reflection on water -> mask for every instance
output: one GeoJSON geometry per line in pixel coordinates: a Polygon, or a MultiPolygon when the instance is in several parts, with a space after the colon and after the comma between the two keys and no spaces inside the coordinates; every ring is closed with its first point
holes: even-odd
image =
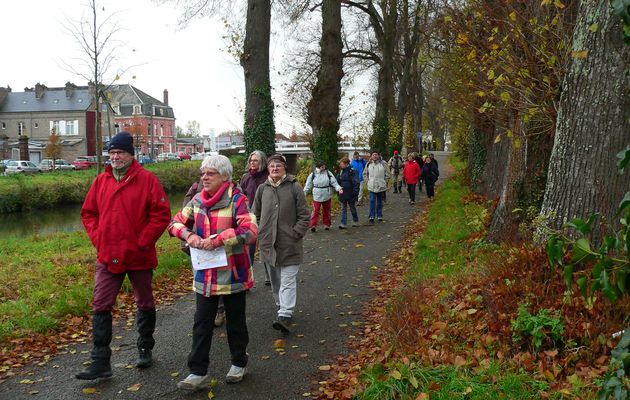
{"type": "MultiPolygon", "coordinates": [[[[12,213],[0,215],[0,238],[17,237],[22,237],[36,234],[43,235],[59,232],[70,232],[84,230],[80,216],[81,204],[74,205],[60,206],[53,209],[38,210],[31,212],[12,213]]],[[[168,194],[172,210],[176,212],[180,210],[184,195],[184,193],[168,194]]]]}

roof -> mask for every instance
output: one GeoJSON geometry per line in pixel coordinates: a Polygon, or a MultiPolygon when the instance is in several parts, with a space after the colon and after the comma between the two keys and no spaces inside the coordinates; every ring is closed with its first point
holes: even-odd
{"type": "Polygon", "coordinates": [[[174,118],[174,113],[172,108],[161,101],[155,98],[133,86],[128,84],[122,85],[113,85],[104,91],[111,94],[110,103],[119,105],[120,114],[123,116],[129,116],[133,115],[133,105],[142,105],[142,114],[147,115],[161,116],[169,118],[174,118]],[[159,109],[163,109],[161,114],[159,109]],[[152,112],[155,108],[155,113],[152,112]]]}
{"type": "Polygon", "coordinates": [[[62,87],[58,88],[47,88],[42,98],[36,99],[36,91],[14,92],[8,92],[5,101],[0,106],[0,112],[6,113],[17,112],[39,112],[62,111],[84,111],[88,109],[91,102],[91,98],[87,87],[79,87],[74,90],[74,94],[69,98],[66,97],[65,88],[62,87]]]}

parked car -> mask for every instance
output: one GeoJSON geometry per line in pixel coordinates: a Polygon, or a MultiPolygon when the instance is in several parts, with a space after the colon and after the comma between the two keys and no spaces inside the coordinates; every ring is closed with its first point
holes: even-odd
{"type": "Polygon", "coordinates": [[[81,170],[88,169],[97,165],[97,157],[95,156],[78,156],[72,163],[75,167],[77,170],[81,170]]]}
{"type": "Polygon", "coordinates": [[[206,157],[205,153],[200,153],[196,152],[198,153],[192,153],[191,156],[191,160],[202,160],[206,157]]]}
{"type": "MultiPolygon", "coordinates": [[[[75,170],[76,166],[67,161],[63,159],[55,159],[54,166],[54,170],[75,170]]],[[[43,172],[52,171],[53,169],[53,159],[43,159],[39,165],[39,170],[43,172]]]]}
{"type": "Polygon", "coordinates": [[[155,160],[152,159],[148,156],[141,156],[138,158],[138,162],[142,165],[151,164],[151,163],[155,163],[155,160]]]}
{"type": "Polygon", "coordinates": [[[159,153],[157,157],[157,161],[164,161],[177,160],[181,160],[181,159],[177,153],[159,153]]]}
{"type": "Polygon", "coordinates": [[[28,173],[36,173],[41,172],[36,164],[30,161],[16,160],[9,160],[6,165],[5,174],[28,173]]]}
{"type": "Polygon", "coordinates": [[[6,168],[6,164],[10,161],[12,161],[12,159],[2,159],[4,160],[0,160],[0,169],[2,169],[6,168]]]}
{"type": "Polygon", "coordinates": [[[184,152],[179,151],[181,152],[178,152],[178,156],[180,160],[191,160],[191,155],[188,154],[184,152]]]}

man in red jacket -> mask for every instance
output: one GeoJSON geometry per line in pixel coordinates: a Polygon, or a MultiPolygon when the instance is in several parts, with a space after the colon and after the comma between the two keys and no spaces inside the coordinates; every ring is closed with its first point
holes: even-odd
{"type": "Polygon", "coordinates": [[[112,377],[110,360],[111,354],[110,344],[112,337],[112,310],[126,274],[131,281],[138,310],[137,317],[139,358],[136,364],[138,368],[148,368],[152,363],[152,352],[155,342],[153,336],[155,325],[155,303],[152,291],[152,271],[158,265],[155,244],[171,220],[170,206],[163,188],[156,176],[142,167],[134,158],[133,138],[128,132],[120,132],[111,139],[108,148],[111,164],[95,180],[87,195],[81,211],[82,221],[90,238],[98,253],[96,268],[93,307],[93,347],[91,351],[92,364],[85,370],[75,375],[77,379],[89,380],[112,377]]]}

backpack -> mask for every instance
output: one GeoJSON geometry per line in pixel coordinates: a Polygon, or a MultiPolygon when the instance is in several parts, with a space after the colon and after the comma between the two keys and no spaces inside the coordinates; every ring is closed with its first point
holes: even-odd
{"type": "MultiPolygon", "coordinates": [[[[328,186],[320,187],[313,185],[314,188],[329,188],[333,186],[332,183],[331,178],[333,177],[332,173],[328,170],[327,171],[326,169],[329,181],[329,182],[328,186]]],[[[312,172],[310,178],[311,178],[311,182],[313,182],[315,177],[314,176],[314,172],[312,172]]]]}
{"type": "Polygon", "coordinates": [[[398,174],[401,168],[401,165],[402,157],[398,156],[394,156],[392,159],[392,167],[395,173],[398,174]]]}

